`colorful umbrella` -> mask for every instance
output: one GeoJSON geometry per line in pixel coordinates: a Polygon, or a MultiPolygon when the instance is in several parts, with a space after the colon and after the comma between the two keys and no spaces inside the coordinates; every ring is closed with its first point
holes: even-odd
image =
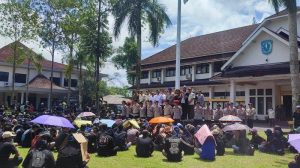
{"type": "Polygon", "coordinates": [[[81,127],[83,125],[92,125],[92,122],[91,121],[85,120],[83,120],[77,119],[73,121],[73,124],[79,127],[81,127]]]}
{"type": "Polygon", "coordinates": [[[95,116],[95,114],[91,112],[84,112],[80,113],[77,117],[78,118],[86,117],[95,116]]]}
{"type": "Polygon", "coordinates": [[[242,121],[239,117],[231,115],[227,115],[222,117],[218,120],[220,121],[225,122],[242,122],[242,121]]]}
{"type": "Polygon", "coordinates": [[[289,134],[289,136],[287,137],[289,137],[288,141],[292,147],[293,146],[299,153],[300,151],[300,134],[289,134]]]}
{"type": "Polygon", "coordinates": [[[235,124],[228,125],[223,128],[223,130],[224,132],[229,131],[234,131],[245,130],[249,130],[250,128],[246,125],[238,123],[233,123],[235,124]]]}
{"type": "Polygon", "coordinates": [[[54,126],[70,128],[74,128],[74,127],[69,120],[63,117],[47,115],[42,115],[38,117],[31,121],[31,122],[40,124],[54,126]]]}
{"type": "Polygon", "coordinates": [[[99,121],[99,122],[107,125],[107,127],[112,127],[115,122],[114,120],[108,119],[102,119],[100,120],[99,121]]]}
{"type": "Polygon", "coordinates": [[[205,124],[195,133],[194,137],[195,135],[195,138],[199,141],[201,145],[203,145],[205,141],[208,137],[210,137],[214,139],[214,138],[211,132],[206,124],[205,124]]]}
{"type": "Polygon", "coordinates": [[[128,120],[123,123],[124,128],[125,127],[129,127],[127,126],[131,125],[135,128],[139,129],[140,127],[137,121],[133,119],[129,120],[128,120]]]}
{"type": "Polygon", "coordinates": [[[152,118],[149,122],[151,124],[166,123],[172,123],[175,121],[171,118],[167,117],[154,117],[156,118],[152,118]]]}

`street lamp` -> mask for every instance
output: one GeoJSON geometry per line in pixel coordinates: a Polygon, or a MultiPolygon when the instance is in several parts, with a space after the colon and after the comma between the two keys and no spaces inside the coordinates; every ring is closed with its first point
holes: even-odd
{"type": "MultiPolygon", "coordinates": [[[[175,85],[175,89],[180,89],[180,56],[181,58],[180,54],[180,50],[181,34],[181,0],[178,0],[178,8],[177,25],[177,35],[176,52],[176,68],[175,85]]],[[[187,3],[188,0],[184,0],[184,4],[187,3]]]]}

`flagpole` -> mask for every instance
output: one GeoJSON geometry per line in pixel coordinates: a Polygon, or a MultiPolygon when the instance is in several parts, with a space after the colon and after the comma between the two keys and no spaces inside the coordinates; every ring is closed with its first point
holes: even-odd
{"type": "Polygon", "coordinates": [[[175,85],[175,89],[180,89],[180,49],[181,33],[181,0],[178,0],[178,8],[177,25],[177,35],[176,52],[176,68],[175,85]]]}

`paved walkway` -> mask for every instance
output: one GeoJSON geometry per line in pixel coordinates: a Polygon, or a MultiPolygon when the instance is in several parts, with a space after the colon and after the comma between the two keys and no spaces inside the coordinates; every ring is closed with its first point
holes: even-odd
{"type": "MultiPolygon", "coordinates": [[[[270,123],[254,123],[254,128],[258,130],[259,131],[264,131],[268,129],[274,129],[270,127],[269,124],[270,123]]],[[[274,125],[278,125],[282,128],[283,132],[290,132],[290,129],[286,122],[278,122],[274,125]]]]}

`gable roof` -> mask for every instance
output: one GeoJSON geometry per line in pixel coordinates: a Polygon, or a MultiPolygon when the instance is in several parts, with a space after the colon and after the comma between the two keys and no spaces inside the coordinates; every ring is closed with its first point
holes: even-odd
{"type": "MultiPolygon", "coordinates": [[[[280,18],[285,17],[287,17],[288,13],[289,12],[285,9],[286,10],[283,10],[268,17],[263,20],[257,27],[246,39],[242,44],[243,45],[257,32],[260,28],[264,26],[265,23],[271,20],[280,18]]],[[[297,14],[300,14],[300,7],[297,7],[297,14]]]]}
{"type": "MultiPolygon", "coordinates": [[[[288,46],[289,44],[288,40],[284,38],[272,31],[264,27],[261,28],[252,36],[251,37],[235,54],[224,64],[221,68],[222,71],[231,64],[234,60],[235,59],[241,54],[239,53],[242,53],[253,40],[263,32],[264,32],[275,38],[283,43],[288,46]]],[[[298,48],[298,52],[300,51],[298,48]]]]}
{"type": "MultiPolygon", "coordinates": [[[[29,83],[28,86],[29,88],[40,89],[50,89],[51,85],[51,81],[43,75],[41,74],[39,74],[33,78],[29,83]]],[[[52,86],[54,90],[60,90],[65,91],[68,90],[64,88],[56,85],[55,83],[52,83],[52,86]]]]}
{"type": "MultiPolygon", "coordinates": [[[[181,42],[181,59],[184,59],[202,57],[212,55],[216,55],[226,53],[233,53],[237,51],[241,47],[242,43],[254,30],[258,26],[257,24],[251,25],[232,29],[218,32],[199,36],[190,38],[185,40],[181,42]]],[[[147,58],[141,61],[142,65],[152,64],[171,61],[175,61],[176,55],[176,44],[170,47],[147,58]]]]}
{"type": "MultiPolygon", "coordinates": [[[[17,43],[17,46],[20,47],[24,48],[26,50],[32,50],[20,42],[13,42],[5,46],[0,49],[0,62],[7,62],[8,59],[13,56],[13,45],[16,43],[17,43]]],[[[44,60],[41,61],[41,65],[43,69],[51,69],[51,64],[53,63],[49,60],[44,59],[44,60]]],[[[63,70],[65,65],[60,63],[54,62],[53,67],[54,65],[54,70],[63,70]]],[[[25,59],[22,64],[24,65],[27,64],[27,59],[25,59]]],[[[35,52],[34,54],[36,54],[35,52]]]]}

